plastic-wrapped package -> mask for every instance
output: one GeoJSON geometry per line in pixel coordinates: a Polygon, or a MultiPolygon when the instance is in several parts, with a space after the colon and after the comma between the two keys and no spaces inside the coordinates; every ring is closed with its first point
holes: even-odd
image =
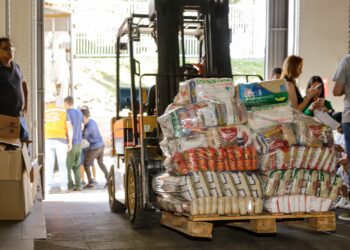
{"type": "Polygon", "coordinates": [[[308,164],[307,162],[308,167],[306,168],[311,169],[317,170],[319,166],[318,166],[320,161],[322,157],[322,155],[323,149],[321,148],[314,148],[313,154],[310,158],[309,160],[308,158],[308,164]]]}
{"type": "Polygon", "coordinates": [[[263,198],[264,195],[263,192],[260,179],[259,178],[255,173],[245,173],[245,175],[247,182],[248,183],[251,195],[255,198],[263,198]]]}
{"type": "Polygon", "coordinates": [[[334,202],[337,199],[338,195],[340,192],[343,182],[342,178],[339,176],[334,175],[336,176],[333,179],[330,192],[328,198],[334,202]]]}
{"type": "Polygon", "coordinates": [[[250,214],[254,213],[255,209],[254,198],[250,197],[245,197],[246,201],[247,213],[250,214]]]}
{"type": "Polygon", "coordinates": [[[248,146],[244,148],[244,170],[256,170],[257,168],[258,163],[257,158],[257,153],[256,148],[251,146],[248,146]]]}
{"type": "Polygon", "coordinates": [[[289,103],[287,102],[285,103],[269,105],[258,107],[252,107],[248,113],[248,124],[251,129],[257,130],[266,127],[273,126],[279,124],[289,123],[293,122],[294,117],[292,109],[289,103]]]}
{"type": "Polygon", "coordinates": [[[210,193],[205,180],[203,173],[200,171],[196,172],[192,172],[191,178],[192,176],[192,181],[193,187],[195,191],[197,197],[205,197],[210,196],[210,193]]]}
{"type": "Polygon", "coordinates": [[[247,206],[245,197],[239,197],[238,199],[238,203],[239,211],[240,215],[247,215],[248,211],[247,210],[247,206]]]}
{"type": "Polygon", "coordinates": [[[178,152],[184,152],[191,149],[203,148],[207,148],[209,146],[208,144],[208,140],[205,134],[201,134],[199,133],[192,136],[170,139],[165,139],[160,142],[160,145],[163,152],[166,156],[170,156],[173,155],[178,152]]]}
{"type": "Polygon", "coordinates": [[[328,159],[326,160],[324,165],[322,166],[322,170],[326,172],[334,172],[335,168],[334,165],[338,164],[337,163],[337,156],[335,151],[333,150],[332,149],[328,159]]]}
{"type": "Polygon", "coordinates": [[[288,191],[289,191],[288,189],[290,182],[292,174],[292,170],[286,170],[282,172],[279,180],[279,184],[277,190],[277,195],[280,195],[278,196],[289,194],[288,191]]]}
{"type": "Polygon", "coordinates": [[[170,174],[166,172],[158,175],[153,178],[152,183],[153,190],[158,194],[171,193],[176,193],[182,191],[178,188],[181,178],[182,177],[178,177],[169,175],[170,174]]]}
{"type": "Polygon", "coordinates": [[[235,214],[239,214],[239,210],[238,197],[236,197],[232,196],[231,199],[231,205],[232,213],[235,214]]]}
{"type": "Polygon", "coordinates": [[[211,214],[217,214],[218,212],[218,197],[214,196],[212,196],[211,199],[212,201],[211,214]]]}
{"type": "Polygon", "coordinates": [[[244,171],[244,148],[242,146],[239,146],[235,147],[234,153],[235,157],[235,161],[237,168],[238,171],[244,171]]]}
{"type": "Polygon", "coordinates": [[[197,197],[198,203],[198,211],[199,215],[201,215],[205,214],[205,197],[199,197],[198,199],[197,197]]]}
{"type": "Polygon", "coordinates": [[[307,195],[314,195],[316,194],[317,186],[318,172],[315,170],[311,170],[307,172],[307,181],[305,193],[307,195]]]}
{"type": "Polygon", "coordinates": [[[318,197],[324,198],[328,198],[329,193],[330,189],[330,175],[327,173],[323,172],[319,172],[318,175],[318,186],[317,191],[316,193],[318,197]]]}
{"type": "Polygon", "coordinates": [[[299,212],[305,212],[306,210],[306,196],[304,195],[300,195],[298,196],[299,198],[299,212]]]}
{"type": "Polygon", "coordinates": [[[157,196],[157,203],[160,207],[161,208],[166,211],[169,211],[181,213],[186,212],[186,207],[187,207],[189,203],[171,196],[167,195],[163,195],[161,196],[157,196]]]}
{"type": "Polygon", "coordinates": [[[322,170],[324,167],[327,168],[325,165],[327,161],[328,163],[329,158],[332,157],[332,150],[329,148],[323,148],[323,152],[317,169],[320,170],[322,170]]]}
{"type": "Polygon", "coordinates": [[[217,173],[213,171],[205,171],[204,174],[207,184],[210,193],[212,197],[222,197],[223,195],[220,183],[218,179],[217,173]]]}
{"type": "Polygon", "coordinates": [[[258,214],[262,213],[263,209],[263,199],[259,198],[254,198],[254,213],[258,214]]]}
{"type": "Polygon", "coordinates": [[[244,122],[244,115],[240,114],[245,111],[244,110],[240,112],[235,111],[243,108],[234,104],[233,101],[234,93],[234,89],[232,79],[228,78],[196,78],[180,83],[179,92],[174,101],[176,103],[182,104],[195,103],[202,101],[209,100],[215,100],[223,102],[225,104],[228,115],[228,124],[231,124],[239,122],[244,122]],[[234,113],[238,113],[237,115],[234,113]]]}
{"type": "Polygon", "coordinates": [[[321,206],[321,212],[324,212],[329,211],[330,208],[332,204],[332,200],[328,199],[322,199],[321,206]]]}
{"type": "Polygon", "coordinates": [[[228,126],[212,128],[208,129],[208,131],[207,135],[209,143],[211,147],[219,148],[223,147],[244,146],[249,145],[251,144],[253,139],[252,136],[250,129],[246,126],[242,125],[232,125],[228,126]]]}
{"type": "Polygon", "coordinates": [[[292,124],[278,124],[273,126],[265,127],[261,128],[256,131],[258,135],[258,140],[260,148],[259,152],[263,153],[271,151],[278,148],[285,148],[296,144],[296,140],[293,129],[291,125],[292,124]]]}
{"type": "Polygon", "coordinates": [[[208,197],[204,197],[205,201],[205,214],[211,214],[212,212],[212,200],[210,196],[208,197]]]}
{"type": "Polygon", "coordinates": [[[218,214],[220,215],[224,215],[225,211],[225,206],[224,201],[225,203],[224,197],[218,197],[218,214]]]}
{"type": "Polygon", "coordinates": [[[309,150],[309,148],[304,146],[299,146],[301,147],[297,147],[297,153],[296,155],[297,157],[295,161],[295,168],[301,169],[299,168],[304,168],[308,154],[309,150]]]}
{"type": "Polygon", "coordinates": [[[173,161],[176,167],[176,171],[180,174],[182,175],[186,175],[188,174],[190,170],[189,165],[187,161],[187,158],[181,153],[175,153],[173,157],[172,156],[172,161],[173,161]]]}
{"type": "Polygon", "coordinates": [[[278,185],[282,172],[281,170],[272,170],[269,174],[269,176],[264,188],[265,192],[264,192],[266,197],[270,197],[275,195],[276,189],[278,185]]]}
{"type": "Polygon", "coordinates": [[[327,126],[318,122],[311,117],[300,114],[296,114],[295,119],[295,131],[297,139],[297,144],[313,147],[331,147],[334,142],[333,136],[330,128],[327,126]]]}
{"type": "Polygon", "coordinates": [[[223,98],[227,99],[233,97],[235,93],[235,88],[234,90],[233,82],[231,78],[195,78],[179,83],[179,93],[175,98],[174,103],[186,104],[191,103],[195,103],[204,100],[214,100],[219,98],[223,98]]]}
{"type": "Polygon", "coordinates": [[[220,182],[222,186],[222,190],[224,195],[228,197],[233,197],[231,196],[237,197],[238,195],[238,193],[235,184],[234,184],[229,172],[221,172],[217,174],[220,182]]]}
{"type": "Polygon", "coordinates": [[[290,189],[289,193],[292,194],[300,194],[301,192],[302,184],[303,182],[304,172],[305,174],[304,169],[294,169],[292,175],[292,177],[290,189]]]}
{"type": "Polygon", "coordinates": [[[244,197],[251,196],[251,194],[248,183],[247,182],[245,175],[241,172],[233,172],[235,173],[231,173],[232,178],[234,183],[235,183],[238,194],[240,197],[244,197]]]}
{"type": "Polygon", "coordinates": [[[288,94],[284,80],[276,80],[272,81],[268,81],[256,83],[247,83],[238,85],[238,91],[240,100],[245,103],[246,107],[255,106],[259,106],[268,104],[286,102],[288,99],[288,94]]]}
{"type": "Polygon", "coordinates": [[[224,197],[224,214],[231,214],[232,212],[232,208],[231,197],[226,197],[228,196],[224,197]]]}
{"type": "Polygon", "coordinates": [[[192,201],[192,200],[196,199],[196,195],[195,191],[193,187],[192,181],[190,176],[181,176],[178,185],[179,189],[181,193],[180,193],[183,198],[188,201],[192,201]]]}
{"type": "Polygon", "coordinates": [[[270,198],[266,198],[263,205],[264,210],[265,210],[271,213],[279,213],[281,212],[280,207],[278,204],[278,197],[268,197],[270,198]]]}
{"type": "Polygon", "coordinates": [[[164,114],[157,119],[162,129],[163,134],[168,138],[177,137],[183,137],[190,136],[196,133],[196,132],[200,132],[210,127],[223,126],[227,124],[227,111],[225,106],[223,103],[214,101],[206,101],[181,107],[164,114]]]}
{"type": "Polygon", "coordinates": [[[190,206],[190,214],[193,215],[199,215],[199,203],[198,199],[195,199],[191,201],[190,206]]]}

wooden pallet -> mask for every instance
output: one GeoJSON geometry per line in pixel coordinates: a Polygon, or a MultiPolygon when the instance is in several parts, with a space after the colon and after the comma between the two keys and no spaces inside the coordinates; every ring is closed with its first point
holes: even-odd
{"type": "MultiPolygon", "coordinates": [[[[336,227],[335,212],[309,213],[285,214],[275,214],[265,213],[258,215],[249,215],[245,216],[235,215],[228,215],[224,216],[214,215],[199,215],[193,216],[186,214],[175,214],[168,212],[163,212],[162,215],[161,224],[165,226],[181,232],[192,237],[212,238],[213,221],[228,221],[227,225],[242,228],[258,234],[269,234],[277,232],[277,227],[276,225],[277,221],[296,220],[304,220],[308,228],[315,231],[335,231],[336,227]]],[[[292,225],[293,221],[288,224],[292,225]]],[[[298,223],[299,227],[300,223],[298,223]]]]}

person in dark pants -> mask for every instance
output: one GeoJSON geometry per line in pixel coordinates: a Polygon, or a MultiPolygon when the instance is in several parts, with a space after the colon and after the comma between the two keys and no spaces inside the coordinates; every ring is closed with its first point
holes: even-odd
{"type": "Polygon", "coordinates": [[[89,146],[86,153],[84,163],[84,167],[88,180],[88,184],[82,188],[94,188],[94,181],[92,177],[91,172],[90,166],[92,166],[95,159],[97,159],[97,163],[104,174],[106,179],[106,183],[105,188],[108,183],[108,172],[106,167],[103,162],[104,150],[104,143],[96,122],[90,118],[90,113],[88,109],[81,109],[83,116],[84,125],[83,138],[89,142],[89,146]]]}
{"type": "Polygon", "coordinates": [[[13,61],[15,49],[10,39],[6,37],[2,37],[0,40],[0,114],[9,116],[18,117],[20,118],[20,138],[23,142],[28,140],[28,134],[25,121],[23,114],[27,111],[28,91],[27,83],[23,80],[23,76],[20,69],[19,65],[13,61]]]}
{"type": "Polygon", "coordinates": [[[81,191],[81,182],[80,169],[80,165],[82,150],[82,141],[83,121],[83,117],[81,111],[77,109],[74,109],[74,101],[73,97],[69,96],[64,99],[64,105],[68,115],[72,124],[73,130],[72,148],[67,154],[67,158],[66,162],[68,173],[68,191],[81,191]],[[72,171],[74,175],[74,184],[72,178],[72,171]]]}

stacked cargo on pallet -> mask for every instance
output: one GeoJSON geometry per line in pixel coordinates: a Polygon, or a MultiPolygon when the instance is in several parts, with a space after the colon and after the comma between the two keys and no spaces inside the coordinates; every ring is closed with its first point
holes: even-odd
{"type": "Polygon", "coordinates": [[[287,90],[283,80],[244,84],[234,87],[231,78],[210,78],[208,79],[191,79],[180,84],[179,91],[173,102],[167,109],[164,115],[158,118],[164,137],[161,147],[166,157],[164,161],[167,171],[153,179],[153,189],[158,195],[158,203],[163,210],[194,215],[236,215],[261,214],[264,206],[266,211],[288,213],[297,212],[328,211],[338,192],[341,185],[340,179],[334,174],[337,156],[332,147],[333,143],[332,132],[330,128],[294,111],[289,104],[287,90]]]}

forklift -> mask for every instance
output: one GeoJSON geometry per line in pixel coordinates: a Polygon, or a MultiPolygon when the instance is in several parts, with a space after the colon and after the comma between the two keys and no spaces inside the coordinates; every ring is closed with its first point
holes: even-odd
{"type": "Polygon", "coordinates": [[[108,187],[110,210],[115,213],[123,213],[127,210],[133,228],[142,228],[151,227],[159,220],[159,213],[157,213],[156,196],[152,189],[152,178],[166,170],[161,162],[165,159],[158,145],[163,135],[157,123],[157,117],[162,115],[177,93],[180,82],[194,76],[188,72],[188,63],[186,59],[185,36],[195,36],[198,42],[198,60],[204,58],[204,72],[195,77],[232,77],[230,54],[231,33],[228,19],[229,9],[228,0],[151,0],[148,15],[133,14],[124,21],[118,31],[116,43],[116,115],[111,122],[112,130],[113,152],[115,164],[110,167],[108,187]],[[148,34],[153,37],[157,47],[158,69],[155,74],[140,74],[141,63],[134,56],[135,43],[142,42],[140,36],[148,34]],[[127,54],[130,71],[130,81],[129,92],[125,91],[125,87],[121,87],[121,57],[127,54]],[[126,114],[121,113],[122,105],[125,101],[125,93],[131,94],[127,98],[131,110],[126,114]],[[147,89],[142,85],[145,77],[153,77],[155,83],[153,87],[147,89]]]}

